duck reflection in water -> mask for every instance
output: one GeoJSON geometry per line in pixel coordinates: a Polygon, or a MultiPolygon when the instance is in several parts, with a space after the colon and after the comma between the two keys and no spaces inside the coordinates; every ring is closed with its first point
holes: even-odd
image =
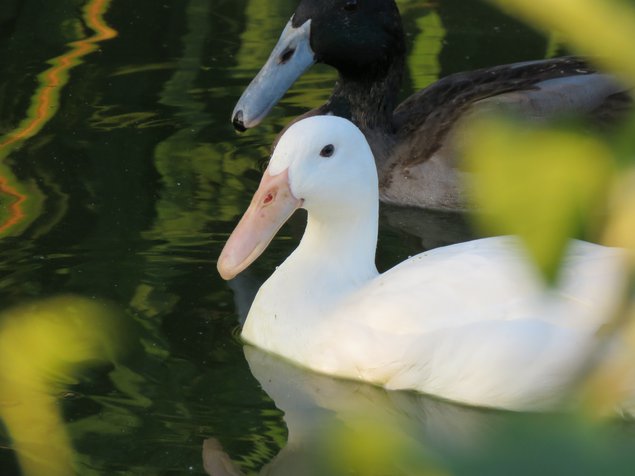
{"type": "MultiPolygon", "coordinates": [[[[287,443],[274,458],[259,471],[261,475],[290,476],[346,473],[350,468],[340,467],[347,464],[357,465],[357,451],[361,451],[368,463],[375,465],[384,456],[395,460],[380,462],[392,469],[388,474],[413,474],[409,471],[425,466],[431,469],[442,455],[460,452],[472,453],[480,451],[480,445],[512,419],[523,418],[518,414],[478,409],[456,405],[416,393],[389,391],[363,383],[337,379],[303,370],[277,357],[251,346],[245,346],[244,350],[251,372],[284,415],[288,432],[287,443]],[[410,461],[413,455],[417,457],[416,468],[409,468],[410,461]]],[[[244,474],[223,449],[221,444],[216,438],[207,438],[203,444],[203,459],[205,471],[212,476],[236,476],[244,474]]]]}

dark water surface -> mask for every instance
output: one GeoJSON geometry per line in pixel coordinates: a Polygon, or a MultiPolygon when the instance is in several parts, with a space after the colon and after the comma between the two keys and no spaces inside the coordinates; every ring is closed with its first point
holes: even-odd
{"type": "MultiPolygon", "coordinates": [[[[62,406],[82,474],[205,474],[202,452],[205,443],[208,470],[223,461],[223,452],[246,474],[307,474],[315,456],[311,436],[328,421],[346,422],[351,409],[366,408],[371,419],[390,415],[394,432],[408,432],[398,422],[418,422],[407,440],[419,442],[440,461],[452,460],[451,449],[472,447],[502,416],[458,407],[412,395],[396,393],[311,375],[240,345],[238,320],[251,292],[292,249],[303,229],[301,215],[282,231],[271,247],[244,277],[228,286],[215,272],[215,259],[241,211],[247,206],[276,133],[294,116],[325,101],[336,75],[327,67],[313,67],[258,129],[237,136],[228,119],[235,101],[267,56],[297,2],[285,0],[1,0],[0,7],[0,312],[62,294],[112,303],[128,320],[129,351],[118,363],[96,366],[63,394],[62,406]]],[[[557,53],[559,46],[480,2],[401,0],[410,53],[404,96],[447,73],[513,61],[540,58],[557,53]]],[[[382,269],[426,248],[464,240],[470,235],[462,216],[402,209],[384,209],[377,260],[382,269]]],[[[0,474],[20,474],[7,430],[0,426],[0,474]]]]}

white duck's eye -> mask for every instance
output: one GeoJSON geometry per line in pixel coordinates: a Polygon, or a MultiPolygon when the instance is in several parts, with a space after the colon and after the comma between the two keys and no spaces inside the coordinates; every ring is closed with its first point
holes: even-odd
{"type": "Polygon", "coordinates": [[[325,157],[327,158],[332,156],[335,150],[334,146],[331,144],[327,144],[329,145],[324,146],[320,152],[320,156],[325,157]]]}

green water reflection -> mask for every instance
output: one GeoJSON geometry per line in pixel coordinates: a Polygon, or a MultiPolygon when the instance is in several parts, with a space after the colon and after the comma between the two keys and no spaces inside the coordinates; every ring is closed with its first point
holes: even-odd
{"type": "MultiPolygon", "coordinates": [[[[203,443],[213,438],[241,472],[257,475],[275,457],[270,474],[290,474],[278,455],[292,454],[292,461],[308,461],[287,445],[288,430],[282,415],[293,405],[315,406],[312,400],[281,401],[249,364],[238,339],[239,317],[258,282],[288,253],[303,227],[302,216],[292,221],[254,268],[231,288],[216,275],[215,260],[239,213],[246,207],[275,134],[294,116],[324,101],[335,79],[334,71],[317,66],[304,76],[260,128],[240,136],[234,133],[228,120],[235,101],[261,65],[295,6],[295,0],[2,0],[0,7],[0,153],[0,311],[33,300],[69,293],[113,305],[128,318],[129,353],[122,361],[93,367],[79,382],[66,389],[61,402],[81,474],[204,474],[203,443]]],[[[434,3],[421,0],[400,0],[410,51],[404,95],[454,71],[555,54],[558,46],[481,3],[446,0],[434,3]]],[[[382,269],[424,248],[464,240],[469,234],[461,216],[386,208],[382,214],[378,262],[382,269]]],[[[501,417],[405,395],[394,395],[357,384],[353,392],[373,401],[372,411],[380,416],[394,411],[394,399],[437,413],[442,406],[458,419],[454,427],[439,419],[433,432],[424,424],[411,435],[439,457],[451,459],[450,449],[483,437],[479,427],[497,425],[501,417]]],[[[19,474],[7,430],[0,426],[0,474],[19,474]]],[[[291,380],[348,394],[350,385],[301,373],[291,380]]],[[[341,414],[345,400],[320,401],[318,414],[341,414]]],[[[272,363],[275,377],[296,375],[297,370],[272,363]]],[[[407,412],[395,421],[414,417],[407,412]]]]}

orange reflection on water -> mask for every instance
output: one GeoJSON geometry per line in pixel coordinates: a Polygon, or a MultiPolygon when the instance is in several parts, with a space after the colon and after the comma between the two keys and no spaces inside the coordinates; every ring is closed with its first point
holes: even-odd
{"type": "Polygon", "coordinates": [[[0,193],[16,199],[8,206],[9,213],[9,217],[4,223],[0,224],[0,235],[7,230],[21,221],[24,217],[24,213],[20,205],[27,199],[26,195],[22,194],[10,186],[6,178],[0,176],[0,193]]]}
{"type": "MultiPolygon", "coordinates": [[[[103,41],[114,38],[119,33],[107,25],[102,17],[112,0],[90,0],[84,10],[84,19],[89,28],[93,30],[95,34],[87,38],[75,41],[69,44],[71,48],[68,52],[49,61],[52,66],[38,76],[40,85],[32,97],[28,115],[16,129],[8,134],[5,139],[0,142],[0,160],[8,155],[8,148],[37,134],[42,128],[55,114],[59,107],[59,97],[62,87],[67,84],[69,77],[69,71],[74,67],[82,63],[82,58],[98,49],[98,44],[103,41]]],[[[0,193],[7,195],[14,200],[9,209],[9,217],[0,226],[0,235],[26,218],[22,205],[29,197],[19,192],[17,186],[12,186],[10,177],[0,176],[0,193]]]]}

